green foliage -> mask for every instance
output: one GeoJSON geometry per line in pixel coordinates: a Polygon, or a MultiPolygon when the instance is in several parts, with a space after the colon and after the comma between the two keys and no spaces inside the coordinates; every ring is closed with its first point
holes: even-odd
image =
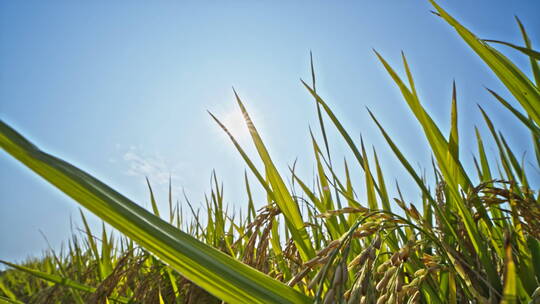
{"type": "MultiPolygon", "coordinates": [[[[239,96],[235,93],[263,168],[259,168],[216,116],[209,114],[227,134],[257,181],[266,193],[267,205],[256,211],[248,174],[242,177],[246,184],[247,214],[230,214],[224,201],[223,189],[214,173],[203,211],[195,210],[187,198],[191,219],[184,218],[182,205],[174,204],[169,183],[168,218],[162,219],[151,185],[147,179],[153,213],[145,210],[83,171],[40,150],[4,122],[0,122],[0,147],[122,233],[118,238],[103,227],[99,239],[94,235],[81,211],[84,228],[82,236],[76,234],[60,254],[50,251],[41,258],[18,265],[3,261],[10,269],[0,274],[0,302],[127,303],[319,303],[536,303],[540,298],[540,194],[530,186],[529,167],[515,155],[515,147],[511,147],[483,108],[479,109],[490,132],[482,135],[476,127],[477,152],[474,158],[476,172],[469,172],[460,159],[459,101],[455,84],[452,91],[450,129],[447,135],[425,109],[417,92],[411,68],[402,54],[405,77],[401,77],[382,54],[374,53],[395,84],[423,131],[433,158],[433,181],[416,171],[373,112],[367,111],[391,150],[418,187],[420,198],[416,204],[407,204],[397,186],[398,197],[391,199],[376,151],[368,154],[362,141],[356,143],[316,89],[314,65],[311,60],[311,85],[301,81],[315,102],[322,141],[310,129],[316,173],[312,183],[297,176],[294,165],[290,169],[291,185],[286,185],[287,176],[278,171],[263,141],[239,96]],[[344,178],[333,164],[328,136],[332,126],[348,146],[363,174],[365,196],[359,196],[351,177],[349,164],[344,161],[344,178]],[[487,154],[490,143],[496,148],[497,156],[487,154]]],[[[538,56],[521,22],[517,20],[526,46],[492,40],[480,40],[434,2],[430,0],[439,15],[487,65],[515,98],[519,107],[488,88],[492,97],[515,116],[515,122],[531,133],[531,138],[540,170],[540,104],[538,56]],[[501,44],[529,58],[534,81],[530,79],[505,56],[487,43],[501,44]]]]}

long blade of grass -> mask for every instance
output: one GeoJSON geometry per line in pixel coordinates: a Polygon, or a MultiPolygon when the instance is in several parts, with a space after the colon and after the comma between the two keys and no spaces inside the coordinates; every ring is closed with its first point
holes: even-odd
{"type": "Polygon", "coordinates": [[[17,304],[24,304],[24,302],[16,300],[15,300],[1,296],[0,297],[0,303],[17,304]]]}
{"type": "Polygon", "coordinates": [[[488,91],[490,93],[504,106],[518,118],[523,124],[529,128],[534,135],[539,136],[540,136],[540,128],[536,125],[535,125],[533,121],[521,113],[516,109],[507,101],[495,92],[492,90],[486,88],[488,91]]]}
{"type": "MultiPolygon", "coordinates": [[[[530,58],[531,69],[533,73],[537,88],[538,87],[540,87],[540,67],[537,60],[532,59],[534,58],[530,58]]],[[[519,18],[516,16],[515,18],[518,25],[522,34],[523,39],[527,48],[532,50],[532,44],[526,31],[525,28],[519,18]]]]}
{"type": "Polygon", "coordinates": [[[540,52],[539,52],[527,47],[521,47],[507,42],[496,40],[485,39],[482,41],[493,43],[505,45],[517,50],[531,57],[531,60],[540,60],[540,52]]]}
{"type": "Polygon", "coordinates": [[[493,48],[478,38],[449,14],[433,0],[429,0],[435,8],[440,16],[449,24],[454,27],[456,31],[462,38],[482,59],[491,69],[519,102],[526,111],[539,126],[540,124],[540,91],[523,73],[520,69],[515,66],[509,59],[493,48]]]}
{"type": "MultiPolygon", "coordinates": [[[[37,270],[0,260],[0,262],[8,266],[36,277],[41,279],[47,281],[71,288],[77,290],[89,293],[92,293],[96,291],[95,287],[88,286],[67,278],[52,274],[47,273],[37,270]]],[[[129,299],[122,297],[115,297],[110,299],[112,299],[118,302],[123,303],[129,303],[129,299]]]]}
{"type": "Polygon", "coordinates": [[[504,281],[503,298],[500,304],[509,304],[518,302],[517,289],[517,281],[516,268],[515,264],[513,260],[512,251],[512,247],[509,241],[505,246],[505,266],[504,281]]]}
{"type": "Polygon", "coordinates": [[[193,282],[224,301],[235,303],[309,303],[309,298],[289,287],[213,248],[201,242],[157,217],[83,171],[55,157],[43,152],[2,121],[0,121],[0,147],[86,208],[135,241],[193,282]]]}
{"type": "Polygon", "coordinates": [[[437,214],[442,220],[448,230],[455,238],[459,240],[457,233],[454,227],[450,224],[450,220],[448,219],[448,215],[443,212],[433,198],[430,193],[422,179],[419,176],[409,162],[401,152],[379,122],[375,117],[373,113],[368,109],[370,115],[381,132],[383,136],[398,159],[418,185],[422,192],[427,198],[430,204],[437,214]]]}
{"type": "Polygon", "coordinates": [[[454,81],[452,91],[452,96],[451,119],[451,130],[450,135],[448,140],[449,144],[449,153],[452,154],[448,157],[452,157],[456,160],[459,160],[459,145],[458,122],[457,102],[456,87],[454,81]]]}
{"type": "MultiPolygon", "coordinates": [[[[501,290],[501,281],[494,265],[487,251],[486,245],[483,241],[479,229],[476,224],[471,213],[470,208],[463,199],[459,191],[459,186],[466,191],[471,188],[471,183],[464,169],[458,159],[452,156],[448,143],[437,126],[422,106],[415,92],[410,90],[403,82],[397,74],[384,59],[376,52],[377,56],[400,89],[403,96],[423,128],[426,136],[434,153],[444,177],[450,196],[449,202],[454,204],[465,225],[466,231],[477,255],[486,269],[489,282],[494,289],[501,290]]],[[[410,70],[404,56],[402,56],[404,64],[411,86],[413,82],[410,70]]],[[[486,208],[476,202],[472,202],[480,213],[484,213],[486,208]]]]}
{"type": "Polygon", "coordinates": [[[155,216],[160,217],[160,214],[158,206],[151,186],[148,177],[145,177],[147,185],[149,190],[151,205],[154,215],[157,215],[155,216]]]}
{"type": "Polygon", "coordinates": [[[244,105],[235,90],[235,97],[243,115],[254,144],[262,161],[263,161],[268,179],[274,194],[275,201],[285,216],[287,225],[296,244],[303,261],[307,261],[314,257],[315,253],[309,234],[304,226],[304,222],[302,218],[298,204],[295,202],[272,160],[269,153],[264,144],[244,105]]]}
{"type": "MultiPolygon", "coordinates": [[[[332,122],[351,150],[361,168],[365,171],[364,165],[364,161],[362,156],[358,148],[344,127],[324,100],[317,94],[313,88],[312,88],[306,83],[301,79],[301,81],[304,86],[310,93],[315,99],[315,101],[321,105],[332,122]]],[[[377,193],[381,196],[380,190],[378,184],[374,181],[374,186],[377,193]]],[[[372,180],[375,180],[372,175],[372,180]]],[[[371,174],[371,172],[368,173],[371,174]]]]}
{"type": "MultiPolygon", "coordinates": [[[[439,128],[427,113],[421,104],[415,90],[409,89],[406,85],[384,58],[376,51],[374,52],[383,65],[391,77],[398,86],[409,107],[417,119],[424,130],[427,139],[447,181],[454,190],[455,193],[459,184],[463,189],[467,189],[472,185],[465,171],[459,162],[450,151],[450,147],[439,128]]],[[[403,63],[412,89],[414,86],[414,82],[408,65],[404,55],[402,54],[403,63]]],[[[456,199],[459,199],[459,193],[457,193],[456,199]]]]}
{"type": "Polygon", "coordinates": [[[8,298],[0,298],[0,299],[4,300],[8,299],[7,300],[13,301],[9,303],[24,303],[19,301],[18,302],[17,298],[13,292],[8,287],[4,285],[3,280],[4,279],[0,279],[0,292],[1,292],[8,298]]]}

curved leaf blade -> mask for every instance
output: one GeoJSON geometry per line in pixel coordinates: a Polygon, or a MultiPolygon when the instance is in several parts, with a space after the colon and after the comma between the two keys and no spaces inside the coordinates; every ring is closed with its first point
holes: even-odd
{"type": "Polygon", "coordinates": [[[309,303],[310,299],[297,291],[205,244],[157,217],[90,175],[66,162],[42,151],[5,123],[0,120],[0,147],[86,208],[161,259],[185,277],[222,300],[232,303],[309,303]]]}

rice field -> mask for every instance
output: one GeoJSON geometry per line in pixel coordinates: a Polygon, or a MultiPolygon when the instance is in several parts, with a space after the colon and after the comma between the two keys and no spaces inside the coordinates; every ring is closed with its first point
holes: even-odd
{"type": "Polygon", "coordinates": [[[534,163],[523,163],[504,137],[504,125],[495,126],[482,107],[467,105],[466,111],[481,111],[489,133],[481,134],[479,130],[458,130],[458,101],[455,87],[448,105],[451,109],[450,132],[445,134],[424,108],[417,92],[412,70],[403,53],[401,63],[391,62],[375,51],[374,56],[389,74],[389,90],[398,90],[422,129],[434,161],[423,166],[433,170],[435,181],[428,180],[415,168],[392,139],[400,134],[388,134],[380,117],[366,110],[392,152],[414,181],[421,199],[409,203],[400,194],[391,198],[388,189],[393,186],[393,176],[384,176],[376,151],[367,151],[363,142],[354,140],[316,89],[316,78],[312,62],[312,78],[301,83],[313,100],[312,108],[319,117],[320,139],[311,134],[316,176],[304,178],[297,175],[293,165],[288,172],[279,172],[241,97],[235,91],[236,101],[243,115],[258,155],[250,157],[217,116],[210,113],[210,118],[227,134],[248,168],[245,177],[246,208],[237,214],[231,213],[224,202],[222,185],[215,174],[204,210],[196,209],[189,203],[178,205],[169,190],[168,214],[160,214],[150,181],[148,187],[152,209],[146,210],[79,168],[41,150],[4,122],[0,122],[0,145],[2,149],[92,213],[117,230],[91,230],[82,211],[82,233],[75,233],[60,252],[50,250],[41,257],[18,264],[0,261],[8,267],[0,276],[0,303],[395,303],[540,303],[540,192],[530,185],[528,173],[540,170],[540,53],[534,50],[524,26],[515,18],[523,37],[523,46],[492,40],[481,40],[432,0],[433,10],[492,71],[513,97],[513,101],[503,99],[500,93],[486,88],[494,100],[504,106],[530,134],[534,163]],[[476,133],[475,170],[466,170],[460,159],[460,133],[476,133]],[[354,156],[338,170],[326,135],[336,131],[354,156]],[[529,78],[498,49],[529,57],[533,80],[529,78]],[[252,194],[253,187],[263,187],[268,203],[257,211],[252,194]],[[351,177],[352,170],[361,170],[365,195],[359,196],[351,177]],[[487,147],[493,145],[496,155],[489,154],[487,147]],[[406,75],[395,72],[400,64],[406,75]]]}

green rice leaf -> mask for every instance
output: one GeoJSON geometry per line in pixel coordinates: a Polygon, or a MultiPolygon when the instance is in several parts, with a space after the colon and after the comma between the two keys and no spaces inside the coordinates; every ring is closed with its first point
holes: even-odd
{"type": "Polygon", "coordinates": [[[488,91],[490,93],[504,106],[521,121],[524,125],[528,127],[535,136],[540,136],[540,129],[532,120],[521,113],[516,109],[508,102],[503,98],[495,92],[491,90],[486,88],[488,91]]]}
{"type": "Polygon", "coordinates": [[[152,188],[149,181],[148,177],[145,177],[149,191],[150,195],[150,199],[153,212],[157,217],[160,217],[160,214],[158,206],[154,196],[152,188]]]}
{"type": "MultiPolygon", "coordinates": [[[[530,61],[531,67],[537,87],[540,87],[540,68],[538,62],[538,60],[534,60],[531,56],[530,61]]],[[[516,16],[515,18],[518,25],[522,34],[523,39],[527,48],[532,50],[532,44],[525,29],[525,28],[519,18],[516,16]]]]}
{"type": "Polygon", "coordinates": [[[452,91],[452,96],[451,119],[451,130],[450,135],[448,140],[449,144],[449,150],[450,156],[448,157],[452,157],[456,160],[459,160],[459,146],[458,123],[457,101],[455,81],[454,81],[452,91]]]}
{"type": "Polygon", "coordinates": [[[165,262],[185,277],[222,300],[233,303],[310,303],[308,297],[223,253],[201,242],[157,217],[85,172],[56,157],[43,152],[2,121],[0,121],[0,147],[76,201],[165,262]]]}
{"type": "Polygon", "coordinates": [[[539,52],[527,47],[522,47],[506,42],[497,40],[493,40],[485,39],[482,41],[488,42],[505,45],[515,49],[531,57],[531,60],[540,60],[540,52],[539,52]]]}
{"type": "MultiPolygon", "coordinates": [[[[95,292],[96,288],[82,284],[73,280],[56,275],[47,273],[37,270],[0,260],[0,262],[8,266],[18,270],[29,274],[46,281],[58,284],[80,291],[91,293],[95,292]]],[[[110,298],[121,303],[129,303],[128,299],[121,297],[110,298]]]]}
{"type": "Polygon", "coordinates": [[[307,261],[314,257],[315,253],[309,234],[304,226],[304,222],[301,215],[298,204],[294,201],[288,189],[274,164],[266,147],[247,111],[235,90],[234,92],[235,96],[242,113],[253,142],[258,152],[260,157],[264,164],[269,183],[274,194],[275,201],[285,216],[287,225],[301,256],[303,261],[307,261]]]}
{"type": "Polygon", "coordinates": [[[517,281],[516,266],[513,260],[511,243],[507,242],[505,249],[505,264],[504,283],[503,296],[501,304],[509,304],[518,303],[518,292],[517,281]]]}
{"type": "Polygon", "coordinates": [[[19,301],[18,301],[16,296],[15,295],[3,282],[3,278],[0,278],[0,291],[8,298],[0,298],[2,299],[12,301],[9,303],[24,303],[19,301]]]}
{"type": "Polygon", "coordinates": [[[24,302],[23,302],[16,300],[8,298],[1,296],[0,297],[0,303],[17,304],[24,304],[24,302]]]}
{"type": "Polygon", "coordinates": [[[479,56],[491,69],[512,94],[520,103],[525,110],[539,126],[540,124],[540,91],[524,74],[521,70],[512,63],[509,59],[493,48],[478,38],[443,9],[433,0],[429,0],[436,9],[438,13],[446,22],[452,26],[461,37],[479,56]]]}

